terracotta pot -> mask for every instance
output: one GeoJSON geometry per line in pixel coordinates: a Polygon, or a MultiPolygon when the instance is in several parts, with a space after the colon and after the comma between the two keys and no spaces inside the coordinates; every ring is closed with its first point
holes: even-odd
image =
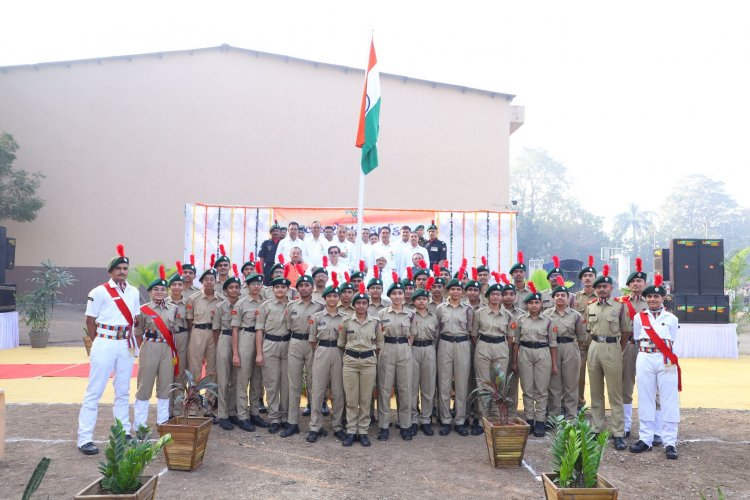
{"type": "Polygon", "coordinates": [[[193,471],[201,465],[204,455],[210,430],[212,426],[212,419],[208,417],[188,417],[186,422],[185,418],[179,416],[171,419],[157,428],[161,436],[170,433],[173,440],[164,447],[164,452],[167,463],[169,469],[176,470],[193,471]]]}
{"type": "Polygon", "coordinates": [[[104,490],[101,486],[101,478],[92,483],[83,490],[74,496],[74,500],[96,499],[97,500],[150,500],[155,498],[158,476],[143,476],[139,478],[143,483],[140,489],[133,493],[129,494],[112,494],[104,490]]]}
{"type": "Polygon", "coordinates": [[[557,478],[557,474],[543,473],[542,476],[546,499],[551,500],[555,499],[560,500],[564,499],[577,500],[617,500],[619,491],[601,476],[597,474],[597,483],[595,487],[591,488],[560,488],[553,480],[557,478]]]}
{"type": "Polygon", "coordinates": [[[30,343],[32,348],[44,348],[47,346],[50,335],[49,331],[45,332],[39,333],[29,333],[30,343]]]}
{"type": "Polygon", "coordinates": [[[504,425],[495,420],[489,420],[483,417],[483,423],[489,456],[492,464],[497,468],[515,467],[520,466],[524,455],[529,433],[529,426],[522,418],[517,418],[511,423],[504,425]]]}

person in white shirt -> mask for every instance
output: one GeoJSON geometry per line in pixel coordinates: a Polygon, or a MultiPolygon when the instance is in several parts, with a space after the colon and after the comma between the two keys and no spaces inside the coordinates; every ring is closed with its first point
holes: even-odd
{"type": "Polygon", "coordinates": [[[370,256],[370,262],[368,262],[368,267],[372,267],[374,260],[381,256],[386,258],[386,263],[385,270],[390,271],[395,270],[397,265],[398,251],[397,245],[391,242],[390,238],[391,234],[390,228],[387,225],[380,228],[380,241],[372,245],[370,256]]]}
{"type": "Polygon", "coordinates": [[[324,236],[327,241],[329,245],[333,242],[334,238],[333,238],[335,230],[336,229],[332,226],[325,226],[324,229],[324,236]]]}
{"type": "Polygon", "coordinates": [[[386,270],[387,260],[384,255],[378,255],[376,258],[375,263],[369,270],[364,280],[365,283],[369,283],[373,279],[380,279],[384,288],[387,289],[393,281],[391,272],[386,270]],[[376,267],[378,271],[374,271],[376,267]]]}
{"type": "Polygon", "coordinates": [[[357,261],[352,261],[351,258],[355,248],[354,244],[347,240],[347,228],[343,225],[339,225],[336,232],[337,238],[328,246],[330,247],[335,245],[340,249],[339,259],[348,271],[351,267],[352,263],[357,261]]]}
{"type": "Polygon", "coordinates": [[[327,254],[327,249],[330,243],[322,234],[322,227],[320,221],[314,221],[311,225],[311,235],[304,240],[307,247],[307,261],[310,266],[315,267],[322,267],[322,257],[327,254]]]}
{"type": "Polygon", "coordinates": [[[302,250],[302,258],[306,263],[308,260],[307,251],[307,247],[304,241],[299,236],[299,224],[296,222],[290,222],[288,225],[288,235],[279,242],[276,253],[276,259],[278,262],[278,256],[283,255],[286,262],[291,261],[291,248],[298,247],[302,250]]]}
{"type": "Polygon", "coordinates": [[[84,455],[95,455],[99,451],[93,442],[93,433],[98,413],[98,404],[109,380],[111,374],[114,370],[114,417],[120,420],[129,437],[130,434],[129,398],[130,382],[135,356],[135,341],[133,329],[136,325],[135,321],[140,310],[140,296],[138,290],[126,282],[129,270],[129,258],[125,256],[123,245],[117,245],[118,256],[110,261],[108,269],[111,278],[108,282],[98,286],[89,293],[85,315],[87,333],[93,342],[90,354],[90,365],[88,385],[79,414],[77,446],[84,455]]]}
{"type": "Polygon", "coordinates": [[[643,291],[648,306],[647,310],[635,315],[633,322],[633,337],[639,349],[636,362],[636,379],[638,392],[639,440],[629,448],[632,453],[639,453],[651,450],[655,433],[661,432],[667,459],[677,459],[676,443],[680,413],[679,395],[680,385],[680,371],[678,359],[673,353],[673,345],[677,338],[678,322],[677,317],[664,309],[663,304],[666,291],[662,283],[662,277],[657,274],[654,283],[643,291]],[[656,406],[657,393],[661,408],[661,429],[657,429],[656,406]]]}
{"type": "Polygon", "coordinates": [[[343,281],[345,274],[349,272],[348,266],[344,264],[342,260],[340,259],[341,251],[339,247],[335,245],[331,245],[328,249],[328,257],[329,263],[327,268],[329,279],[326,286],[332,286],[333,282],[332,273],[336,272],[337,276],[343,281]]]}
{"type": "Polygon", "coordinates": [[[407,268],[416,266],[413,260],[413,256],[418,253],[421,254],[422,259],[426,258],[427,254],[427,250],[419,245],[418,233],[410,233],[408,244],[403,246],[399,255],[398,267],[397,271],[400,276],[404,276],[407,268]]]}

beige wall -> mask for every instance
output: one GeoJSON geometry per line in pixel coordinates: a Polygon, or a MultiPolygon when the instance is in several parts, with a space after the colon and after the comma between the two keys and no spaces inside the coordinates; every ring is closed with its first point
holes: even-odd
{"type": "MultiPolygon", "coordinates": [[[[353,146],[363,81],[363,72],[236,49],[214,49],[0,69],[0,130],[12,133],[20,145],[17,166],[46,173],[41,195],[48,202],[35,222],[28,224],[3,223],[18,241],[16,265],[31,266],[48,257],[60,264],[73,267],[101,267],[113,254],[116,243],[123,243],[134,262],[162,259],[169,261],[181,255],[185,202],[289,206],[356,206],[359,151],[353,146]]],[[[506,96],[384,76],[382,83],[381,137],[379,141],[380,167],[367,177],[366,206],[387,208],[472,209],[502,210],[508,202],[509,134],[519,125],[506,96]]]]}

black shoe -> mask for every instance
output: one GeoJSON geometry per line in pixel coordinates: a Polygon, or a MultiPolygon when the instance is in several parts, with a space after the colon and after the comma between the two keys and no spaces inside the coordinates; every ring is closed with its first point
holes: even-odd
{"type": "Polygon", "coordinates": [[[456,425],[455,428],[456,432],[461,436],[468,436],[469,432],[465,425],[461,424],[462,425],[456,425]]]}
{"type": "Polygon", "coordinates": [[[413,423],[409,430],[412,435],[412,436],[416,436],[418,431],[418,425],[415,423],[413,423]]]}
{"type": "Polygon", "coordinates": [[[615,437],[614,439],[614,443],[615,449],[621,451],[626,449],[626,445],[623,437],[615,437]]]}
{"type": "Polygon", "coordinates": [[[627,430],[629,431],[625,431],[625,438],[629,438],[631,434],[631,431],[627,430]]]}
{"type": "Polygon", "coordinates": [[[306,441],[310,443],[315,443],[318,439],[320,434],[314,431],[310,431],[306,437],[306,441]]]}
{"type": "Polygon", "coordinates": [[[421,428],[422,432],[427,436],[433,436],[434,432],[430,424],[422,424],[420,428],[421,428]]]}
{"type": "Polygon", "coordinates": [[[251,421],[246,419],[247,420],[240,420],[237,425],[241,430],[248,432],[253,432],[257,429],[252,425],[251,421]]]}
{"type": "Polygon", "coordinates": [[[77,448],[84,454],[87,455],[94,455],[99,453],[99,449],[92,443],[94,442],[89,442],[77,448]]]}
{"type": "Polygon", "coordinates": [[[371,443],[367,435],[365,434],[361,434],[357,436],[360,443],[363,447],[368,447],[372,444],[371,443]]]}
{"type": "Polygon", "coordinates": [[[386,428],[384,429],[380,429],[377,438],[378,441],[388,441],[389,437],[389,430],[390,429],[386,428]]]}
{"type": "Polygon", "coordinates": [[[234,425],[228,420],[230,419],[220,419],[220,420],[219,424],[222,429],[225,430],[229,431],[234,429],[234,425]]]}
{"type": "Polygon", "coordinates": [[[328,416],[330,415],[330,411],[327,405],[324,405],[321,410],[323,416],[328,416]]]}
{"type": "Polygon", "coordinates": [[[287,437],[291,436],[295,434],[299,434],[300,432],[299,426],[296,424],[290,424],[292,425],[288,425],[286,429],[285,429],[280,433],[280,437],[284,438],[287,437]]]}
{"type": "Polygon", "coordinates": [[[339,430],[334,432],[334,437],[341,441],[343,441],[345,438],[346,440],[347,435],[343,430],[339,430]]]}
{"type": "Polygon", "coordinates": [[[284,421],[285,422],[281,422],[281,425],[280,423],[282,429],[287,429],[290,425],[289,423],[284,421]]]}
{"type": "Polygon", "coordinates": [[[280,429],[280,425],[277,423],[272,423],[269,428],[268,431],[268,432],[273,434],[278,433],[280,429]]]}
{"type": "Polygon", "coordinates": [[[402,430],[401,429],[400,434],[403,440],[407,441],[411,441],[413,436],[412,435],[410,430],[402,430]]]}
{"type": "Polygon", "coordinates": [[[268,410],[266,406],[265,407],[262,401],[261,401],[259,405],[259,413],[263,413],[264,414],[268,413],[268,410]]]}
{"type": "Polygon", "coordinates": [[[456,409],[454,408],[453,407],[450,411],[451,417],[454,418],[455,418],[456,414],[456,409]]]}
{"type": "MultiPolygon", "coordinates": [[[[355,439],[355,435],[353,434],[346,434],[344,438],[342,440],[342,446],[348,447],[352,446],[355,439]]],[[[344,432],[342,431],[337,431],[340,432],[344,432]]]]}
{"type": "Polygon", "coordinates": [[[653,439],[652,446],[661,446],[663,445],[663,441],[660,435],[654,435],[653,439]]]}
{"type": "Polygon", "coordinates": [[[229,417],[229,421],[233,424],[235,425],[239,425],[240,419],[235,415],[233,415],[229,417]]]}
{"type": "Polygon", "coordinates": [[[451,431],[451,429],[450,425],[442,425],[440,431],[439,430],[439,435],[444,436],[448,435],[451,431]]]}
{"type": "Polygon", "coordinates": [[[302,416],[308,417],[311,416],[311,410],[309,406],[308,406],[301,412],[302,416]]]}
{"type": "Polygon", "coordinates": [[[250,423],[251,423],[256,426],[262,428],[268,428],[270,424],[263,419],[259,416],[251,416],[250,419],[250,423]]]}
{"type": "Polygon", "coordinates": [[[535,437],[544,437],[546,432],[545,426],[544,422],[539,421],[535,421],[534,423],[534,427],[533,434],[535,437]]]}
{"type": "Polygon", "coordinates": [[[641,440],[638,440],[637,442],[629,447],[630,452],[635,453],[641,453],[645,451],[651,451],[652,447],[647,445],[646,443],[641,440]]]}
{"type": "Polygon", "coordinates": [[[529,426],[529,434],[531,434],[534,432],[535,428],[535,422],[532,420],[528,420],[527,418],[526,422],[529,426]]]}
{"type": "Polygon", "coordinates": [[[215,425],[219,424],[220,423],[220,419],[216,416],[215,415],[210,417],[212,417],[212,424],[215,425]]]}
{"type": "Polygon", "coordinates": [[[665,450],[666,458],[669,459],[674,460],[678,459],[678,455],[675,447],[670,445],[668,445],[665,450]]]}
{"type": "Polygon", "coordinates": [[[472,423],[470,432],[472,436],[477,436],[483,434],[484,432],[483,426],[479,424],[479,422],[476,418],[472,423]]]}

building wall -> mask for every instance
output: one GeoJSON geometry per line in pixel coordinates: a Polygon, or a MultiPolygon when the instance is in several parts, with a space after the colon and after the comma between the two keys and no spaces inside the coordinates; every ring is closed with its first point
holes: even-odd
{"type": "MultiPolygon", "coordinates": [[[[357,206],[359,151],[354,145],[364,72],[231,48],[201,50],[0,69],[0,131],[11,132],[20,146],[16,166],[46,174],[41,193],[47,204],[33,223],[19,224],[5,221],[9,235],[17,238],[16,271],[9,272],[9,280],[22,278],[44,258],[69,267],[93,269],[106,265],[117,243],[123,243],[133,262],[175,259],[182,247],[185,202],[286,206],[357,206]]],[[[507,96],[394,77],[382,78],[381,136],[379,142],[380,167],[367,177],[366,207],[500,210],[508,203],[509,139],[513,117],[507,96]]]]}

